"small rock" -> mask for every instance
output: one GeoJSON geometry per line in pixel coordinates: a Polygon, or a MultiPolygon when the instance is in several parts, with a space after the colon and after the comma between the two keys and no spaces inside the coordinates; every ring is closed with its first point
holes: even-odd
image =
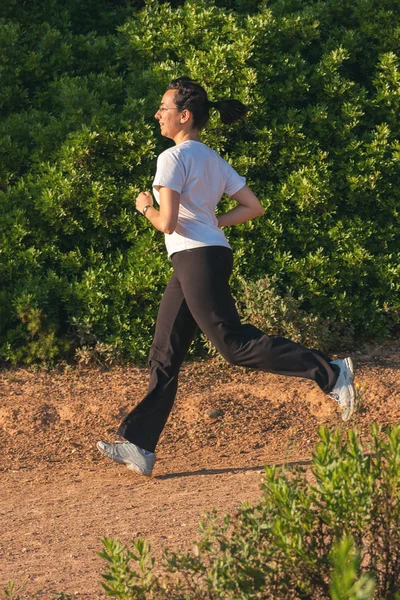
{"type": "Polygon", "coordinates": [[[211,419],[214,419],[220,417],[218,416],[223,416],[224,412],[221,410],[208,410],[207,412],[206,410],[205,416],[211,419]]]}

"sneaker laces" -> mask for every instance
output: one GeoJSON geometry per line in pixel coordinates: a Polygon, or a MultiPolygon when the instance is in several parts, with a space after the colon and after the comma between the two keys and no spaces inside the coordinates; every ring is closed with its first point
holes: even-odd
{"type": "MultiPolygon", "coordinates": [[[[144,456],[150,456],[154,455],[154,453],[146,450],[138,446],[135,447],[140,451],[140,453],[144,456]]],[[[131,444],[133,443],[125,440],[115,440],[114,444],[115,443],[117,445],[131,444]]]]}
{"type": "Polygon", "coordinates": [[[330,392],[329,395],[330,398],[334,400],[339,404],[340,404],[339,395],[339,394],[334,392],[330,392]]]}

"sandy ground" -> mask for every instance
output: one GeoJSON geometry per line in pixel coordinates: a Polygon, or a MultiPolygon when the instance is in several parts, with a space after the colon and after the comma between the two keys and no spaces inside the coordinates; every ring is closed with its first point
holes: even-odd
{"type": "Polygon", "coordinates": [[[142,478],[102,457],[94,447],[98,439],[113,441],[119,421],[142,397],[147,387],[147,370],[131,366],[122,366],[105,369],[64,368],[57,371],[8,370],[0,372],[0,431],[2,451],[0,457],[1,489],[0,502],[0,593],[11,579],[21,586],[20,598],[54,598],[62,592],[81,598],[105,598],[100,583],[106,564],[98,555],[103,537],[117,537],[125,543],[142,536],[151,543],[155,558],[159,560],[163,548],[189,549],[198,535],[199,524],[206,511],[214,507],[222,514],[233,512],[242,501],[259,498],[263,464],[309,463],[319,425],[345,429],[355,425],[366,439],[371,422],[378,422],[384,426],[400,422],[400,341],[376,347],[365,347],[353,355],[357,381],[366,388],[359,413],[349,425],[342,423],[334,402],[328,400],[311,382],[228,367],[221,369],[216,360],[199,363],[186,363],[183,369],[177,401],[157,450],[158,457],[153,478],[142,478]]]}

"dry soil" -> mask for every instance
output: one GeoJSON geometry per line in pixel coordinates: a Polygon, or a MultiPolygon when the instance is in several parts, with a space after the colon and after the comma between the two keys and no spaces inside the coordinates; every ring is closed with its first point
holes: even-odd
{"type": "Polygon", "coordinates": [[[320,424],[344,430],[355,425],[366,439],[372,421],[385,426],[400,422],[400,345],[398,341],[359,350],[353,354],[357,380],[365,389],[360,410],[351,423],[343,424],[334,402],[328,401],[312,382],[233,368],[221,368],[216,360],[198,363],[186,363],[182,372],[177,400],[157,450],[158,457],[153,478],[143,478],[103,457],[96,449],[96,440],[113,441],[119,421],[144,395],[147,384],[147,369],[130,366],[103,368],[65,368],[54,371],[8,370],[0,372],[0,468],[1,476],[0,513],[0,591],[12,580],[21,587],[20,598],[53,598],[61,592],[83,599],[104,599],[100,581],[106,564],[97,554],[103,537],[117,537],[124,543],[141,536],[151,543],[156,560],[160,559],[163,548],[190,549],[198,534],[199,523],[208,509],[215,508],[222,514],[233,512],[242,501],[254,501],[259,497],[263,468],[265,464],[309,463],[320,424]]]}

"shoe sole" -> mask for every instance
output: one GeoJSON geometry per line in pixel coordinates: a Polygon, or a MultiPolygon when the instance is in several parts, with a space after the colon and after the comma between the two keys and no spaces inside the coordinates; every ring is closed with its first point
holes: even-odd
{"type": "Polygon", "coordinates": [[[147,473],[149,472],[144,472],[138,469],[134,464],[130,463],[124,463],[127,468],[128,469],[142,476],[147,477],[151,477],[152,473],[153,472],[147,473]]]}
{"type": "Polygon", "coordinates": [[[355,402],[356,394],[353,382],[354,370],[352,359],[348,357],[343,360],[348,372],[351,374],[351,382],[348,382],[349,387],[350,391],[350,403],[348,407],[342,412],[342,420],[345,422],[349,421],[353,415],[355,411],[355,402]]]}
{"type": "Polygon", "coordinates": [[[151,476],[152,472],[148,473],[143,471],[138,467],[131,462],[125,460],[125,459],[118,457],[110,456],[100,445],[101,442],[97,442],[96,446],[99,451],[106,457],[115,462],[123,465],[130,470],[142,476],[149,477],[151,476]]]}

